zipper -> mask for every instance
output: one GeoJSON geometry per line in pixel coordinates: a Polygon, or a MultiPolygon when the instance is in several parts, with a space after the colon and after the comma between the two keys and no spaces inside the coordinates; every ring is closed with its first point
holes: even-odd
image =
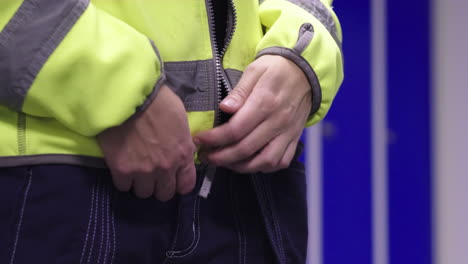
{"type": "MultiPolygon", "coordinates": [[[[223,47],[219,48],[216,41],[216,32],[215,17],[212,1],[216,0],[206,0],[211,44],[212,46],[213,56],[215,60],[216,80],[216,100],[214,108],[215,110],[215,117],[213,126],[217,126],[221,124],[225,121],[223,116],[227,116],[219,109],[219,105],[223,99],[223,95],[229,93],[232,89],[222,66],[222,61],[227,48],[233,37],[237,21],[237,12],[233,0],[228,0],[228,6],[227,21],[226,25],[227,29],[225,38],[223,43],[223,47]]],[[[210,192],[216,171],[216,167],[213,165],[208,165],[204,174],[204,178],[198,194],[203,198],[207,198],[210,192]]]]}
{"type": "Polygon", "coordinates": [[[217,84],[216,95],[215,115],[214,126],[217,126],[223,123],[222,113],[219,109],[219,105],[223,99],[223,94],[228,94],[232,89],[228,81],[223,69],[222,62],[223,58],[228,46],[232,39],[235,31],[237,20],[237,12],[233,0],[228,0],[227,29],[226,33],[226,37],[223,43],[223,47],[218,47],[216,40],[216,30],[215,23],[214,10],[212,2],[213,0],[206,0],[206,2],[208,13],[208,18],[210,30],[210,37],[213,53],[215,60],[216,80],[217,84]]]}

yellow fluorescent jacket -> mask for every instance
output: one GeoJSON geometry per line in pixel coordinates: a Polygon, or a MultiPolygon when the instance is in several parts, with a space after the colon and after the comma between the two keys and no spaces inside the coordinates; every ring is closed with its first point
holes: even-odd
{"type": "Polygon", "coordinates": [[[218,105],[218,82],[223,81],[230,90],[235,86],[247,65],[263,54],[281,55],[293,61],[304,71],[312,87],[313,107],[307,126],[317,122],[325,116],[343,79],[340,24],[331,8],[331,0],[230,0],[227,26],[230,39],[221,59],[221,48],[215,49],[211,0],[23,0],[10,0],[0,2],[0,166],[12,166],[51,163],[62,163],[103,167],[102,154],[95,137],[101,131],[120,124],[145,107],[156,94],[161,83],[166,82],[182,100],[186,108],[192,134],[207,129],[215,124],[218,105]]]}

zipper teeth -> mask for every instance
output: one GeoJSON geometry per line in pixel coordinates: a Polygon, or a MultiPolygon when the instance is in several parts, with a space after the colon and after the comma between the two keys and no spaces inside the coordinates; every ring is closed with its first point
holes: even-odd
{"type": "Polygon", "coordinates": [[[224,43],[224,44],[223,48],[221,52],[221,56],[223,56],[227,49],[228,45],[232,39],[236,28],[237,22],[237,11],[235,7],[234,2],[233,0],[229,0],[230,7],[232,7],[232,23],[231,27],[232,27],[224,43]]]}
{"type": "MultiPolygon", "coordinates": [[[[228,46],[232,39],[237,25],[237,11],[233,0],[229,0],[229,3],[232,8],[232,22],[231,29],[228,35],[224,44],[224,46],[221,52],[221,59],[222,59],[226,51],[228,46]]],[[[222,76],[224,78],[221,78],[228,92],[231,90],[229,85],[226,79],[222,76]]]]}
{"type": "Polygon", "coordinates": [[[211,0],[207,0],[206,2],[207,4],[209,20],[211,42],[214,56],[215,58],[216,82],[217,88],[217,97],[215,118],[214,125],[216,126],[218,122],[220,115],[218,107],[219,103],[220,103],[222,94],[221,93],[221,85],[220,80],[221,68],[220,70],[221,65],[219,55],[218,48],[216,42],[216,35],[214,21],[215,21],[213,4],[212,4],[211,0]]]}
{"type": "Polygon", "coordinates": [[[218,47],[216,41],[216,32],[214,23],[215,19],[214,14],[214,10],[212,2],[214,0],[206,0],[209,13],[209,21],[211,33],[211,41],[214,55],[215,59],[217,90],[217,99],[215,119],[214,125],[216,126],[220,122],[221,116],[221,112],[219,109],[219,105],[222,100],[222,88],[224,84],[229,93],[229,85],[223,74],[222,69],[222,59],[226,51],[229,44],[233,37],[236,26],[237,20],[237,12],[233,0],[229,0],[230,7],[232,8],[232,22],[231,29],[227,37],[221,50],[220,51],[218,47]]]}

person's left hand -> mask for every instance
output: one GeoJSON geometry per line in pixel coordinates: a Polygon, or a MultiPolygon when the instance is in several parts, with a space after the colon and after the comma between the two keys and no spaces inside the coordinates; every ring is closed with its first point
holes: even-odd
{"type": "Polygon", "coordinates": [[[193,142],[201,146],[199,157],[203,161],[222,167],[226,167],[241,173],[262,172],[271,172],[288,167],[293,157],[303,129],[311,110],[311,87],[303,71],[295,64],[289,60],[280,56],[263,55],[247,67],[239,83],[221,103],[220,108],[223,112],[234,114],[227,123],[196,135],[193,142]]]}

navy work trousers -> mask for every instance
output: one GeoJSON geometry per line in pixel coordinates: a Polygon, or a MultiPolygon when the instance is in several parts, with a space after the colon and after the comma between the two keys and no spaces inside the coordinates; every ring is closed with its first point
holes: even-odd
{"type": "MultiPolygon", "coordinates": [[[[304,167],[296,159],[290,168],[272,174],[242,175],[223,169],[218,169],[210,196],[206,199],[199,197],[196,190],[189,195],[177,196],[169,202],[160,202],[152,198],[141,200],[128,193],[118,192],[113,186],[108,170],[65,165],[47,165],[0,168],[0,263],[20,264],[27,263],[117,263],[121,264],[154,263],[220,263],[224,264],[271,263],[305,263],[307,231],[304,167]]],[[[203,168],[199,168],[198,174],[203,175],[203,168]]]]}

